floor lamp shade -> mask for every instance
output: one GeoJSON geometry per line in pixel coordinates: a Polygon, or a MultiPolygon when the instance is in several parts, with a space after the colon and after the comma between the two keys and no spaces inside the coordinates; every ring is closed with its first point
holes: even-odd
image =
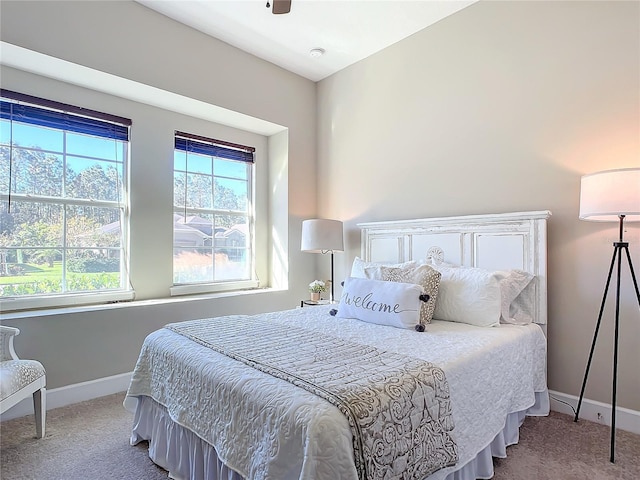
{"type": "Polygon", "coordinates": [[[340,252],[344,251],[343,230],[343,224],[341,221],[325,219],[312,219],[308,220],[304,220],[302,224],[301,250],[305,252],[318,253],[340,252]]]}
{"type": "Polygon", "coordinates": [[[619,222],[619,215],[625,215],[624,222],[640,222],[640,168],[630,168],[628,169],[609,170],[586,175],[581,178],[580,207],[579,218],[586,221],[619,222]]]}

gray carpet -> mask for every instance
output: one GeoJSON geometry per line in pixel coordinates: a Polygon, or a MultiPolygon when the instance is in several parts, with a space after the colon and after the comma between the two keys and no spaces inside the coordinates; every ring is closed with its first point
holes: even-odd
{"type": "MultiPolygon", "coordinates": [[[[57,480],[96,479],[149,480],[167,479],[167,473],[149,461],[146,442],[134,447],[129,445],[129,437],[133,416],[122,408],[124,392],[54,410],[48,412],[46,438],[36,440],[33,415],[0,423],[0,477],[4,480],[57,480]]],[[[640,476],[640,436],[617,430],[616,464],[609,463],[609,427],[582,420],[574,424],[572,417],[553,412],[549,417],[528,418],[520,430],[520,444],[508,447],[506,459],[495,459],[496,471],[494,480],[638,480],[640,476]]]]}

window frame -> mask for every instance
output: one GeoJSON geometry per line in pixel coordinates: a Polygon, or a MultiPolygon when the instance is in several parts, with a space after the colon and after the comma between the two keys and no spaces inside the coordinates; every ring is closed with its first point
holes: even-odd
{"type": "MultiPolygon", "coordinates": [[[[42,203],[60,206],[65,212],[62,218],[66,218],[68,208],[79,207],[106,208],[119,210],[120,228],[120,247],[104,247],[108,250],[118,249],[120,253],[119,287],[101,290],[85,290],[0,297],[1,311],[16,311],[28,309],[56,308],[77,305],[100,304],[131,300],[136,297],[130,281],[129,234],[129,198],[130,134],[131,120],[126,118],[77,106],[20,93],[0,88],[0,98],[2,98],[2,119],[56,130],[62,133],[62,151],[52,151],[46,148],[38,149],[48,153],[63,156],[76,156],[67,152],[68,133],[79,134],[121,142],[122,160],[103,160],[115,164],[116,169],[121,168],[120,186],[121,190],[116,200],[97,200],[71,197],[61,192],[60,196],[37,195],[11,192],[11,180],[9,180],[9,192],[0,192],[0,198],[3,202],[24,201],[31,203],[42,203]],[[14,110],[21,111],[29,117],[14,118],[14,110]]],[[[63,232],[61,249],[65,251],[76,248],[67,243],[66,236],[63,232]]],[[[17,147],[10,138],[8,148],[12,150],[17,147]]],[[[101,158],[87,156],[101,163],[101,158]]],[[[19,147],[27,150],[34,149],[30,147],[19,147]]],[[[76,247],[80,249],[85,249],[90,247],[76,247]]],[[[66,183],[63,179],[61,187],[66,183]]]]}
{"type": "MultiPolygon", "coordinates": [[[[170,289],[170,296],[226,292],[259,288],[260,284],[256,272],[255,197],[255,147],[248,146],[175,130],[174,139],[174,159],[177,152],[186,154],[193,153],[212,157],[212,161],[217,158],[222,160],[244,162],[248,173],[247,184],[246,211],[236,213],[247,217],[247,228],[249,238],[246,242],[249,274],[249,279],[227,280],[205,280],[200,282],[184,283],[175,283],[175,261],[172,256],[172,285],[170,289]]],[[[215,216],[221,214],[235,215],[233,211],[223,210],[212,207],[208,208],[190,207],[186,205],[180,206],[176,205],[174,192],[172,211],[172,215],[183,213],[185,217],[191,214],[195,215],[202,214],[215,216]]],[[[216,175],[213,169],[210,175],[212,188],[214,188],[216,178],[226,178],[216,175]]],[[[177,171],[173,161],[173,187],[175,190],[175,176],[177,171]]],[[[175,235],[172,244],[172,252],[176,252],[175,235]]],[[[186,181],[188,177],[188,170],[184,170],[186,181]]],[[[215,251],[215,240],[210,247],[215,251]]]]}

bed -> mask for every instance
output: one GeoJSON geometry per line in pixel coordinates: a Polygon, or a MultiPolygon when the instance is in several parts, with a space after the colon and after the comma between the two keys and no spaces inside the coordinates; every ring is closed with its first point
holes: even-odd
{"type": "Polygon", "coordinates": [[[124,404],[135,414],[130,443],[149,442],[149,457],[176,479],[309,479],[410,478],[430,480],[462,480],[493,477],[493,457],[505,457],[507,446],[518,442],[518,430],[527,415],[546,415],[550,411],[546,381],[546,223],[548,211],[361,223],[361,252],[353,264],[339,304],[299,308],[253,316],[234,316],[173,323],[149,335],[143,344],[124,404]],[[386,323],[392,312],[374,313],[372,322],[347,307],[361,288],[401,291],[389,303],[415,302],[411,320],[406,329],[386,323]],[[418,270],[438,273],[434,291],[420,286],[420,301],[415,301],[415,286],[401,275],[418,270]],[[526,277],[518,291],[510,291],[512,279],[526,277]],[[484,324],[482,318],[494,318],[497,307],[499,321],[484,324]],[[430,308],[430,318],[424,324],[422,315],[430,308]]]}

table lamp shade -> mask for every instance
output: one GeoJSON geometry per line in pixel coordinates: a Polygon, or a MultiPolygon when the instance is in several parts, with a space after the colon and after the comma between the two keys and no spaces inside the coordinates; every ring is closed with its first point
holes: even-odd
{"type": "Polygon", "coordinates": [[[586,175],[581,178],[580,207],[579,218],[583,220],[606,222],[619,222],[619,215],[625,215],[624,222],[640,222],[640,168],[629,168],[627,169],[609,170],[586,175]]]}
{"type": "Polygon", "coordinates": [[[302,222],[301,250],[305,252],[317,253],[338,252],[344,251],[343,232],[343,224],[341,221],[325,219],[309,219],[302,222]]]}

